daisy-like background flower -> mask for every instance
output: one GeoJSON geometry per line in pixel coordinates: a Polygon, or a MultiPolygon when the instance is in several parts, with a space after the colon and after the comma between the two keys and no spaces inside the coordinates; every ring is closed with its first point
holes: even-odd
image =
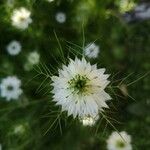
{"type": "Polygon", "coordinates": [[[117,133],[115,130],[109,137],[107,141],[107,149],[110,150],[132,150],[131,140],[131,136],[129,135],[124,131],[117,133]]]}
{"type": "Polygon", "coordinates": [[[22,47],[20,43],[21,42],[19,42],[15,40],[11,41],[7,46],[6,49],[9,54],[13,56],[16,55],[18,55],[21,51],[22,47]]]}
{"type": "Polygon", "coordinates": [[[119,2],[118,0],[119,6],[119,10],[120,8],[121,13],[126,12],[132,10],[135,6],[135,5],[134,1],[126,0],[120,0],[119,2]]]}
{"type": "Polygon", "coordinates": [[[96,117],[84,116],[86,117],[80,118],[80,122],[82,122],[83,126],[91,126],[95,125],[96,122],[99,118],[98,114],[96,117]]]}
{"type": "Polygon", "coordinates": [[[68,65],[67,66],[63,65],[61,70],[60,68],[58,76],[52,76],[52,78],[53,84],[52,82],[53,90],[52,89],[53,97],[53,101],[55,101],[57,105],[61,105],[62,107],[62,111],[67,111],[69,115],[73,115],[74,118],[78,116],[79,117],[84,117],[88,115],[92,117],[96,117],[100,111],[104,110],[102,109],[104,108],[108,108],[106,101],[110,100],[112,98],[105,91],[106,86],[111,82],[107,80],[109,76],[108,74],[104,74],[106,68],[102,68],[98,69],[96,65],[92,65],[83,58],[81,60],[77,58],[74,60],[70,59],[70,61],[68,65]]]}
{"type": "Polygon", "coordinates": [[[64,23],[66,20],[66,14],[63,12],[57,12],[55,18],[58,23],[64,23]]]}
{"type": "Polygon", "coordinates": [[[8,101],[10,101],[12,99],[17,100],[22,93],[23,92],[21,88],[21,81],[15,76],[9,76],[3,79],[2,80],[0,86],[0,93],[1,97],[7,98],[5,99],[8,101]]]}
{"type": "Polygon", "coordinates": [[[33,69],[34,65],[38,65],[40,61],[40,54],[36,51],[32,51],[34,52],[30,52],[27,56],[27,61],[24,65],[24,69],[28,71],[32,69],[33,69]]]}
{"type": "Polygon", "coordinates": [[[32,51],[34,52],[30,52],[27,58],[29,63],[33,65],[38,64],[40,59],[40,56],[38,52],[36,51],[32,51]]]}
{"type": "Polygon", "coordinates": [[[31,16],[31,12],[27,9],[23,7],[22,7],[18,9],[16,9],[14,10],[12,15],[11,18],[13,27],[14,26],[19,29],[20,29],[24,30],[28,28],[29,24],[33,23],[32,22],[31,16]]]}
{"type": "Polygon", "coordinates": [[[53,2],[55,0],[46,0],[49,2],[53,2]]]}
{"type": "Polygon", "coordinates": [[[15,126],[14,129],[14,134],[23,134],[25,131],[25,126],[23,124],[19,124],[15,126]]]}
{"type": "Polygon", "coordinates": [[[12,135],[17,135],[22,136],[26,134],[26,132],[28,132],[29,125],[28,122],[18,122],[20,123],[16,123],[12,128],[10,132],[12,135]]]}
{"type": "Polygon", "coordinates": [[[94,43],[91,43],[87,45],[84,50],[84,55],[90,58],[97,58],[100,51],[99,48],[100,50],[99,46],[94,43]]]}

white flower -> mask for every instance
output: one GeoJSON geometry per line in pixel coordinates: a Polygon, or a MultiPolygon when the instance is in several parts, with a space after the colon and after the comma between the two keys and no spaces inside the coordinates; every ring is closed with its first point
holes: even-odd
{"type": "Polygon", "coordinates": [[[0,150],[2,150],[2,145],[0,143],[0,150]]]}
{"type": "Polygon", "coordinates": [[[122,14],[123,13],[131,10],[135,7],[135,3],[131,0],[122,0],[118,1],[119,3],[119,8],[122,14]]]}
{"type": "Polygon", "coordinates": [[[109,83],[110,82],[106,79],[110,76],[108,74],[104,74],[105,70],[104,68],[99,69],[98,70],[97,65],[92,65],[85,60],[83,57],[81,61],[80,59],[76,58],[74,62],[71,58],[68,66],[63,65],[61,70],[60,68],[59,71],[59,75],[57,76],[52,76],[52,80],[53,82],[52,84],[53,88],[52,93],[54,94],[53,96],[53,100],[57,102],[56,104],[62,106],[62,110],[64,111],[68,111],[68,115],[73,115],[74,118],[78,116],[81,117],[89,116],[94,117],[98,115],[98,112],[103,110],[102,107],[108,108],[108,106],[105,101],[112,99],[111,98],[104,90],[105,88],[109,83]]]}
{"type": "MultiPolygon", "coordinates": [[[[145,19],[149,19],[150,17],[150,8],[146,8],[148,9],[144,8],[146,9],[144,10],[140,12],[140,11],[135,14],[137,18],[145,19]]],[[[140,8],[139,7],[139,9],[140,9],[140,8]]],[[[142,9],[142,8],[141,7],[141,9],[142,9]]]]}
{"type": "Polygon", "coordinates": [[[55,0],[46,0],[49,2],[53,2],[55,0]]]}
{"type": "Polygon", "coordinates": [[[22,89],[20,88],[21,84],[21,82],[17,77],[13,76],[9,76],[5,78],[4,78],[1,83],[0,86],[1,96],[6,98],[7,102],[8,101],[12,99],[18,99],[19,97],[22,93],[22,89]]]}
{"type": "Polygon", "coordinates": [[[98,114],[96,117],[94,117],[86,116],[80,119],[80,120],[84,126],[93,126],[99,118],[98,114]]]}
{"type": "Polygon", "coordinates": [[[98,47],[95,43],[91,43],[87,45],[84,50],[84,55],[90,58],[94,58],[98,57],[99,51],[99,45],[98,47]]]}
{"type": "Polygon", "coordinates": [[[19,29],[25,30],[24,29],[28,28],[29,24],[33,22],[32,21],[31,16],[30,18],[31,12],[30,11],[23,7],[19,8],[21,9],[16,9],[14,10],[11,18],[12,22],[12,25],[19,29]]]}
{"type": "Polygon", "coordinates": [[[62,12],[58,12],[55,17],[56,21],[60,23],[64,23],[66,20],[66,14],[62,12]]]}
{"type": "Polygon", "coordinates": [[[37,65],[38,64],[40,60],[40,56],[38,52],[36,51],[32,51],[34,52],[30,52],[27,58],[27,61],[24,65],[24,69],[27,71],[29,71],[33,69],[34,65],[37,65]]]}
{"type": "Polygon", "coordinates": [[[7,52],[11,55],[18,55],[20,52],[22,47],[21,46],[20,42],[13,40],[15,41],[11,41],[6,48],[7,52]]]}
{"type": "Polygon", "coordinates": [[[117,132],[113,132],[109,137],[107,141],[107,149],[110,150],[132,150],[131,141],[131,136],[129,135],[124,131],[122,131],[121,133],[120,131],[120,136],[117,132]]]}
{"type": "Polygon", "coordinates": [[[143,3],[139,5],[138,5],[135,7],[135,11],[139,11],[140,12],[145,11],[147,5],[145,4],[147,3],[143,3]]]}
{"type": "Polygon", "coordinates": [[[29,63],[33,65],[38,64],[40,59],[40,56],[38,52],[34,51],[30,53],[29,52],[28,59],[28,63],[29,63]]]}
{"type": "Polygon", "coordinates": [[[23,134],[25,131],[25,125],[21,124],[19,124],[15,126],[14,129],[14,134],[23,134]]]}

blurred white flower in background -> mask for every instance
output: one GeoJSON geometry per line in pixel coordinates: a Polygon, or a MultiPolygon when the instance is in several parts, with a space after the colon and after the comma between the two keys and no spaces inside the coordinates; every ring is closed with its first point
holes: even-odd
{"type": "Polygon", "coordinates": [[[134,10],[137,11],[142,12],[140,11],[144,11],[146,7],[146,3],[142,3],[144,4],[138,5],[136,6],[134,10]]]}
{"type": "Polygon", "coordinates": [[[88,23],[89,18],[95,14],[95,9],[96,9],[95,5],[96,7],[96,2],[92,0],[88,0],[84,1],[79,1],[79,2],[75,9],[75,15],[73,19],[73,20],[75,24],[78,23],[80,23],[77,25],[77,29],[79,25],[81,22],[84,26],[85,25],[88,23]]]}
{"type": "Polygon", "coordinates": [[[91,43],[87,45],[84,50],[84,55],[90,58],[97,58],[100,50],[99,51],[99,46],[94,43],[91,43]]]}
{"type": "Polygon", "coordinates": [[[38,64],[40,59],[40,56],[38,52],[36,51],[32,51],[34,52],[29,53],[28,58],[28,62],[33,65],[38,64]]]}
{"type": "Polygon", "coordinates": [[[25,131],[25,125],[23,124],[19,124],[15,126],[14,129],[14,134],[23,134],[25,131]]]}
{"type": "Polygon", "coordinates": [[[150,17],[150,6],[148,4],[144,3],[140,5],[138,5],[135,9],[135,13],[136,11],[135,16],[138,18],[145,19],[149,19],[150,17]]]}
{"type": "Polygon", "coordinates": [[[2,150],[2,145],[0,143],[0,150],[2,150]]]}
{"type": "Polygon", "coordinates": [[[55,0],[46,0],[49,2],[53,2],[55,0]]]}
{"type": "Polygon", "coordinates": [[[36,51],[32,51],[34,52],[30,52],[27,57],[27,61],[24,66],[25,70],[29,71],[30,70],[34,67],[32,66],[39,64],[40,60],[40,54],[36,51]]]}
{"type": "Polygon", "coordinates": [[[3,79],[2,80],[0,86],[0,91],[1,97],[7,98],[5,99],[8,101],[10,101],[12,99],[18,99],[19,97],[22,93],[23,92],[21,88],[20,89],[21,83],[21,82],[17,77],[13,76],[9,76],[3,79]]]}
{"type": "Polygon", "coordinates": [[[82,118],[80,118],[81,123],[82,121],[83,126],[91,126],[95,125],[96,122],[99,118],[98,114],[96,117],[86,116],[82,118]]]}
{"type": "Polygon", "coordinates": [[[13,40],[15,41],[12,41],[7,45],[6,49],[9,54],[15,56],[13,55],[18,55],[21,51],[22,46],[21,46],[20,42],[13,40]]]}
{"type": "Polygon", "coordinates": [[[118,1],[119,3],[119,8],[121,13],[123,13],[131,10],[136,6],[133,0],[122,0],[118,1]]]}
{"type": "Polygon", "coordinates": [[[52,79],[53,83],[51,84],[53,87],[52,93],[54,94],[53,97],[53,101],[57,101],[56,105],[61,105],[62,107],[62,111],[67,111],[69,115],[73,115],[74,118],[78,116],[79,117],[83,117],[88,116],[95,117],[98,115],[99,111],[103,111],[103,107],[108,108],[106,101],[111,99],[111,97],[104,90],[109,83],[109,82],[111,82],[106,79],[110,76],[108,74],[104,74],[105,70],[104,68],[99,69],[98,70],[97,65],[92,65],[83,58],[81,60],[77,58],[74,60],[70,59],[68,66],[64,65],[63,64],[62,69],[59,69],[59,75],[57,76],[52,76],[52,79]]]}
{"type": "Polygon", "coordinates": [[[131,136],[129,135],[124,131],[120,132],[119,135],[116,131],[112,133],[109,137],[107,141],[107,149],[110,150],[132,150],[131,141],[131,136]]]}
{"type": "Polygon", "coordinates": [[[32,23],[32,20],[30,16],[31,16],[31,12],[25,8],[24,7],[20,7],[22,8],[16,9],[14,10],[11,18],[12,22],[12,25],[19,29],[25,30],[24,29],[28,28],[29,24],[32,23]]]}
{"type": "Polygon", "coordinates": [[[66,14],[62,12],[58,12],[55,17],[56,21],[60,23],[64,23],[66,20],[66,14]]]}

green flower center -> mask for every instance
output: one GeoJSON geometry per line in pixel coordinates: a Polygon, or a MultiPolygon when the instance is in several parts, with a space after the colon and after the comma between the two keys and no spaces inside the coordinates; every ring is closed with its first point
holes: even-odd
{"type": "Polygon", "coordinates": [[[14,90],[13,89],[13,86],[9,85],[8,87],[7,85],[7,90],[10,91],[14,90]]]}
{"type": "Polygon", "coordinates": [[[87,91],[87,83],[89,80],[86,76],[76,75],[75,77],[68,82],[70,86],[71,89],[74,89],[72,90],[78,93],[83,93],[87,91]]]}
{"type": "Polygon", "coordinates": [[[19,18],[21,22],[25,21],[25,17],[20,16],[22,17],[19,18]]]}
{"type": "Polygon", "coordinates": [[[125,143],[122,141],[117,141],[116,146],[119,148],[124,148],[125,147],[125,143]]]}

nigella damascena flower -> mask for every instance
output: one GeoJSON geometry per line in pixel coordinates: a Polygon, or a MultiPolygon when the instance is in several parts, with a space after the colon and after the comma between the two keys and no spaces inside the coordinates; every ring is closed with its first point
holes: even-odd
{"type": "Polygon", "coordinates": [[[119,8],[122,14],[123,13],[131,10],[135,7],[135,3],[133,1],[127,0],[122,0],[118,1],[119,4],[119,8]]]}
{"type": "Polygon", "coordinates": [[[27,57],[27,61],[24,65],[24,69],[28,71],[34,68],[33,67],[33,66],[38,64],[40,60],[40,54],[36,51],[32,51],[34,52],[30,52],[27,57]]]}
{"type": "Polygon", "coordinates": [[[38,52],[36,51],[32,51],[34,52],[30,52],[28,56],[28,62],[33,65],[38,64],[40,60],[40,56],[38,52]]]}
{"type": "Polygon", "coordinates": [[[83,58],[81,60],[77,58],[74,60],[70,59],[70,61],[68,65],[63,65],[61,70],[60,68],[58,76],[52,76],[52,78],[53,84],[52,82],[53,90],[52,89],[53,97],[53,101],[56,101],[56,104],[62,106],[62,110],[68,112],[68,115],[73,115],[74,118],[78,116],[79,117],[83,117],[88,116],[95,117],[98,115],[99,111],[102,111],[104,107],[108,108],[106,101],[111,99],[111,97],[104,90],[109,83],[108,79],[109,75],[108,74],[104,74],[105,70],[104,68],[99,69],[98,70],[97,65],[92,65],[83,58]]]}
{"type": "Polygon", "coordinates": [[[131,141],[131,136],[129,135],[124,131],[120,132],[119,135],[116,131],[112,133],[109,137],[107,141],[107,149],[110,150],[132,150],[131,141]]]}
{"type": "Polygon", "coordinates": [[[19,135],[23,135],[25,133],[27,124],[25,123],[21,123],[23,124],[18,124],[14,126],[13,131],[14,134],[19,135]]]}
{"type": "Polygon", "coordinates": [[[82,118],[80,118],[80,122],[82,122],[83,126],[94,126],[96,122],[99,118],[98,114],[96,117],[86,116],[82,118]]]}
{"type": "Polygon", "coordinates": [[[15,99],[15,100],[19,98],[19,97],[22,93],[22,89],[20,88],[21,84],[21,81],[15,76],[9,76],[3,79],[2,80],[0,86],[0,91],[1,97],[7,98],[5,99],[8,101],[12,100],[10,99],[15,99]]]}
{"type": "Polygon", "coordinates": [[[32,20],[30,16],[31,16],[31,12],[25,8],[24,7],[20,7],[22,8],[16,9],[14,10],[11,18],[12,22],[12,25],[19,29],[26,30],[24,29],[28,28],[29,24],[33,23],[32,22],[32,20]]]}
{"type": "Polygon", "coordinates": [[[53,2],[55,0],[46,0],[49,2],[53,2]]]}
{"type": "Polygon", "coordinates": [[[64,23],[66,20],[66,14],[62,12],[58,12],[55,17],[56,21],[59,23],[64,23]]]}
{"type": "Polygon", "coordinates": [[[87,45],[84,50],[84,55],[90,58],[97,58],[100,50],[99,51],[99,46],[94,43],[91,43],[87,45]]]}
{"type": "Polygon", "coordinates": [[[21,51],[22,47],[20,43],[21,42],[19,42],[15,40],[12,41],[7,45],[6,49],[9,54],[13,56],[18,55],[21,51]]]}

